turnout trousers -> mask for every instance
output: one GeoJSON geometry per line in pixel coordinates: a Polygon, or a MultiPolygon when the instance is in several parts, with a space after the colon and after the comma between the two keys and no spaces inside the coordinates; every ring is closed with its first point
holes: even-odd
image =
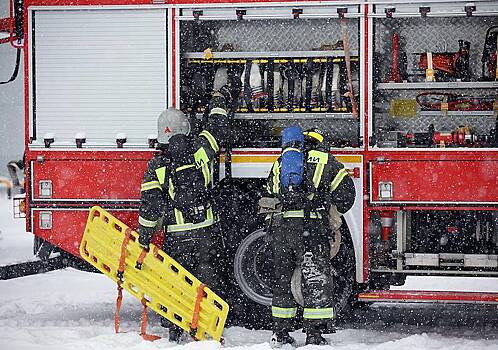
{"type": "Polygon", "coordinates": [[[334,317],[332,274],[330,259],[330,246],[326,226],[322,220],[316,219],[305,225],[303,218],[274,218],[271,230],[271,240],[273,255],[275,284],[273,288],[272,313],[274,331],[289,330],[293,328],[293,320],[297,312],[297,306],[291,291],[291,281],[294,271],[297,267],[301,267],[301,285],[304,299],[303,320],[303,325],[306,330],[315,328],[326,331],[334,317]]]}

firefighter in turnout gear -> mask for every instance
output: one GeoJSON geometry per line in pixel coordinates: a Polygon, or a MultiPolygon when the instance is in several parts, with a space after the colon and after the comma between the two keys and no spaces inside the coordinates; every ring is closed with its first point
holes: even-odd
{"type": "Polygon", "coordinates": [[[329,147],[322,133],[312,129],[303,134],[299,127],[287,127],[282,134],[282,155],[273,165],[267,184],[267,190],[270,197],[279,202],[278,209],[271,214],[270,232],[272,244],[275,280],[272,303],[273,333],[270,343],[273,347],[279,347],[285,344],[294,344],[295,340],[289,335],[297,309],[291,290],[291,279],[296,268],[301,268],[302,289],[304,298],[303,325],[307,335],[306,344],[324,345],[328,343],[321,334],[333,332],[333,321],[335,317],[330,251],[331,222],[342,221],[338,213],[344,214],[353,206],[356,193],[354,184],[343,165],[328,152],[329,147]]]}
{"type": "MultiPolygon", "coordinates": [[[[215,92],[211,101],[208,125],[198,136],[190,135],[190,124],[186,115],[181,111],[171,108],[164,111],[158,118],[158,153],[149,161],[141,186],[141,202],[139,212],[139,243],[147,250],[155,232],[164,228],[165,238],[163,250],[202,281],[215,291],[219,292],[219,283],[214,265],[221,242],[221,236],[217,223],[218,219],[214,210],[211,195],[212,181],[211,164],[219,152],[220,145],[225,141],[229,134],[228,116],[224,95],[215,92]]],[[[162,318],[162,325],[169,328],[170,341],[180,341],[183,330],[162,318]]]]}

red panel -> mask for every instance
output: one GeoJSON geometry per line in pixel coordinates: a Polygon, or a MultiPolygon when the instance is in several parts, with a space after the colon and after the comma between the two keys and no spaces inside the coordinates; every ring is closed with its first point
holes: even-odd
{"type": "MultiPolygon", "coordinates": [[[[79,257],[79,247],[88,216],[89,210],[46,210],[52,213],[52,229],[40,229],[39,221],[40,211],[33,211],[33,233],[70,253],[79,257]]],[[[118,211],[114,211],[110,210],[111,214],[115,216],[120,220],[133,229],[136,229],[138,220],[138,211],[130,211],[126,210],[118,211]]]]}
{"type": "Polygon", "coordinates": [[[393,182],[393,199],[385,202],[437,202],[458,203],[498,202],[498,161],[494,160],[487,161],[388,161],[381,163],[372,162],[372,174],[371,197],[372,201],[379,201],[379,191],[378,186],[379,182],[393,182]]]}
{"type": "Polygon", "coordinates": [[[147,163],[145,160],[50,160],[40,163],[35,161],[32,172],[34,179],[33,198],[40,199],[39,188],[39,180],[51,180],[53,189],[52,195],[52,199],[64,200],[69,199],[87,200],[106,199],[120,200],[131,199],[139,199],[141,182],[147,163]]]}
{"type": "Polygon", "coordinates": [[[401,291],[391,290],[389,291],[372,291],[358,294],[358,299],[364,301],[377,301],[408,302],[432,302],[436,301],[454,303],[476,302],[477,303],[498,303],[498,293],[465,292],[439,291],[401,291]]]}

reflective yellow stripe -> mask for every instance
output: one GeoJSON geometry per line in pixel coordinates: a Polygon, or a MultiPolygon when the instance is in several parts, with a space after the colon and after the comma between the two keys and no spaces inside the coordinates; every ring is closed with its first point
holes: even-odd
{"type": "Polygon", "coordinates": [[[320,143],[323,142],[323,136],[316,132],[312,131],[307,131],[302,133],[306,136],[312,137],[318,140],[320,143]]]}
{"type": "Polygon", "coordinates": [[[204,185],[207,187],[211,181],[209,167],[209,159],[206,152],[204,148],[200,148],[195,152],[194,157],[196,164],[199,168],[201,168],[204,178],[204,185]]]}
{"type": "Polygon", "coordinates": [[[329,155],[328,153],[315,150],[312,150],[308,152],[308,156],[307,161],[308,163],[312,163],[327,164],[328,162],[329,155]]]}
{"type": "Polygon", "coordinates": [[[151,181],[149,182],[148,182],[141,184],[141,192],[142,192],[157,188],[157,189],[162,190],[161,185],[160,187],[159,181],[151,181]]]}
{"type": "Polygon", "coordinates": [[[181,225],[185,223],[184,220],[184,218],[182,212],[175,208],[174,207],[174,212],[176,223],[181,225]]]}
{"type": "Polygon", "coordinates": [[[179,167],[175,169],[175,172],[177,172],[190,168],[195,167],[195,165],[193,164],[187,164],[189,165],[184,165],[179,167]]]}
{"type": "MultiPolygon", "coordinates": [[[[304,210],[290,210],[282,213],[283,218],[304,218],[304,210]]],[[[322,218],[322,216],[320,213],[312,212],[310,214],[310,218],[314,218],[314,219],[318,218],[322,218]]]]}
{"type": "Polygon", "coordinates": [[[190,223],[184,224],[168,225],[167,228],[167,232],[177,232],[188,231],[196,229],[198,229],[210,226],[214,224],[216,220],[212,219],[208,219],[204,221],[196,224],[190,223]]]}
{"type": "Polygon", "coordinates": [[[225,116],[227,116],[227,111],[225,109],[218,107],[214,107],[216,108],[212,108],[209,114],[210,115],[215,114],[219,114],[225,116]]]}
{"type": "Polygon", "coordinates": [[[206,213],[206,219],[209,220],[213,220],[214,218],[214,216],[213,211],[211,207],[209,207],[206,213]]]}
{"type": "Polygon", "coordinates": [[[276,162],[273,167],[273,192],[274,194],[278,194],[279,193],[280,185],[280,167],[281,167],[280,163],[276,162]]]}
{"type": "Polygon", "coordinates": [[[297,312],[297,307],[285,308],[273,306],[272,307],[272,316],[276,318],[291,318],[295,317],[297,312]]]}
{"type": "Polygon", "coordinates": [[[166,171],[166,167],[162,167],[157,169],[156,168],[155,172],[158,179],[160,185],[164,184],[165,180],[166,171]]]}
{"type": "Polygon", "coordinates": [[[325,164],[318,163],[315,169],[315,170],[313,178],[313,182],[316,189],[318,189],[318,188],[320,184],[323,173],[324,168],[325,164]]]}
{"type": "Polygon", "coordinates": [[[169,178],[169,181],[168,192],[171,199],[174,199],[175,195],[173,183],[171,178],[169,178]]]}
{"type": "Polygon", "coordinates": [[[303,313],[303,318],[308,319],[329,319],[334,318],[334,308],[332,307],[330,308],[304,308],[303,313]]]}
{"type": "Polygon", "coordinates": [[[332,192],[337,188],[344,178],[344,177],[348,175],[347,170],[344,168],[342,168],[337,174],[333,180],[330,185],[330,192],[332,192]]]}
{"type": "MultiPolygon", "coordinates": [[[[328,153],[315,150],[308,151],[308,156],[307,163],[313,163],[317,164],[314,173],[313,178],[313,182],[316,189],[319,187],[322,177],[325,166],[328,162],[329,155],[328,153]]],[[[312,195],[310,199],[311,199],[315,196],[312,195]]]]}
{"type": "Polygon", "coordinates": [[[219,147],[217,142],[216,140],[211,133],[206,130],[204,130],[198,135],[205,137],[208,141],[210,145],[215,152],[216,154],[219,150],[219,147]]]}
{"type": "Polygon", "coordinates": [[[157,225],[157,221],[151,221],[144,218],[140,216],[139,217],[139,224],[140,224],[145,227],[153,228],[157,225]]]}
{"type": "Polygon", "coordinates": [[[289,147],[287,148],[285,148],[282,153],[282,155],[289,151],[295,151],[301,153],[301,150],[297,149],[298,148],[289,147]]]}

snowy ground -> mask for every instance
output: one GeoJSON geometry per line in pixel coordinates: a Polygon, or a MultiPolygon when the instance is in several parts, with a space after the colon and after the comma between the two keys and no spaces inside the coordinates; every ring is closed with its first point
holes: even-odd
{"type": "MultiPolygon", "coordinates": [[[[116,290],[115,286],[106,276],[70,269],[66,269],[22,278],[0,281],[0,349],[96,349],[135,349],[139,350],[167,348],[176,348],[185,350],[216,349],[222,347],[216,342],[193,342],[183,345],[171,344],[165,338],[152,343],[143,340],[138,334],[141,307],[138,301],[125,293],[121,314],[122,324],[121,328],[125,333],[115,334],[113,329],[116,290]]],[[[347,323],[341,324],[337,334],[328,336],[333,348],[346,350],[353,349],[474,349],[485,350],[498,349],[498,308],[489,306],[435,305],[399,305],[380,304],[356,312],[347,323]]],[[[32,237],[24,233],[24,222],[12,220],[10,203],[0,198],[0,254],[2,262],[19,261],[31,254],[32,237]]],[[[238,327],[226,328],[224,348],[238,350],[270,350],[268,342],[271,332],[250,330],[238,327]]],[[[482,291],[498,291],[498,281],[473,280],[471,284],[464,280],[421,279],[411,278],[405,287],[429,290],[442,287],[469,290],[478,283],[482,291]]],[[[149,333],[166,336],[167,332],[161,328],[157,317],[149,312],[149,333]]],[[[304,333],[294,332],[300,347],[304,346],[304,333]]],[[[307,346],[302,349],[316,349],[319,347],[307,346]]]]}

